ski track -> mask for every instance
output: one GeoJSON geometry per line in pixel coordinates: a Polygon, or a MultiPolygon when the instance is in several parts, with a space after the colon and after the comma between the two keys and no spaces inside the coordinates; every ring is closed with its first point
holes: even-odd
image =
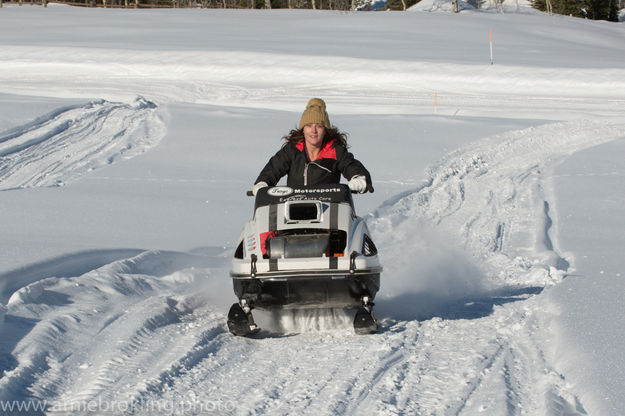
{"type": "Polygon", "coordinates": [[[130,104],[100,100],[80,106],[64,107],[25,125],[14,128],[0,135],[0,190],[45,186],[59,186],[104,165],[111,164],[120,158],[129,159],[157,145],[165,133],[165,125],[156,113],[157,104],[140,97],[130,104]]]}
{"type": "MultiPolygon", "coordinates": [[[[379,415],[585,414],[582,402],[546,360],[534,337],[542,324],[536,314],[542,290],[563,280],[569,263],[559,255],[552,228],[557,215],[549,184],[549,169],[569,154],[625,136],[624,123],[579,121],[540,126],[491,137],[449,154],[429,170],[428,178],[419,188],[388,201],[368,219],[384,262],[383,290],[378,300],[381,332],[371,336],[355,336],[351,329],[351,314],[296,313],[282,315],[285,332],[270,328],[251,338],[232,337],[225,328],[226,304],[235,299],[225,281],[230,253],[192,254],[165,252],[126,253],[130,255],[81,274],[63,276],[53,263],[47,266],[58,277],[28,278],[30,283],[14,292],[6,304],[4,323],[16,339],[1,341],[0,400],[46,401],[49,413],[67,414],[69,406],[97,402],[125,404],[125,414],[153,414],[155,405],[169,403],[168,413],[269,414],[359,414],[372,412],[379,415]],[[438,243],[427,240],[434,232],[445,243],[455,241],[472,266],[458,273],[448,264],[419,264],[438,243]],[[428,296],[435,300],[417,309],[409,308],[428,296]],[[425,274],[430,267],[441,275],[415,276],[415,270],[425,274]],[[440,278],[442,288],[427,284],[440,278]],[[462,286],[471,273],[474,283],[462,286]],[[401,294],[395,288],[413,289],[401,294]]],[[[49,122],[35,123],[19,132],[3,136],[2,145],[26,134],[26,130],[57,131],[49,122]]],[[[27,140],[13,154],[20,154],[50,140],[27,140]]],[[[109,114],[120,106],[103,102],[93,112],[109,114]]],[[[27,179],[20,186],[49,183],[49,179],[27,179]]],[[[45,262],[36,269],[38,275],[45,276],[45,262]]],[[[81,106],[79,120],[90,120],[81,106]]],[[[259,313],[261,321],[273,318],[259,313]]],[[[98,264],[90,252],[89,263],[98,264]]]]}
{"type": "Polygon", "coordinates": [[[624,69],[614,68],[575,69],[502,66],[493,66],[487,71],[475,71],[475,65],[324,56],[323,63],[312,62],[305,56],[281,53],[240,51],[169,51],[165,54],[153,51],[92,50],[76,47],[40,47],[36,49],[20,46],[4,46],[0,62],[4,66],[0,78],[0,91],[8,93],[35,92],[40,95],[59,96],[58,85],[63,85],[62,95],[77,97],[109,97],[117,90],[117,98],[124,95],[120,91],[134,91],[161,103],[181,101],[219,105],[286,109],[293,110],[311,96],[333,96],[333,106],[359,115],[367,109],[372,101],[376,101],[376,110],[389,114],[407,111],[431,111],[434,92],[438,93],[441,114],[489,114],[504,109],[514,109],[513,113],[524,113],[531,117],[536,114],[555,113],[557,119],[587,114],[590,108],[619,118],[625,87],[614,79],[623,79],[624,69]],[[80,68],[80,82],[76,82],[76,68],[80,68]],[[50,73],[55,73],[55,83],[50,83],[50,73]],[[258,79],[264,80],[261,86],[257,83],[258,79]]]}

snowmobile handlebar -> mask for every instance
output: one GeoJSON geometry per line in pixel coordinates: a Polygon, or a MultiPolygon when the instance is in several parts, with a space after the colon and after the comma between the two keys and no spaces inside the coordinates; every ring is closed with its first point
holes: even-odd
{"type": "MultiPolygon", "coordinates": [[[[369,185],[364,193],[368,192],[373,193],[374,191],[373,187],[370,185],[369,185]]],[[[245,192],[247,196],[254,196],[254,194],[252,190],[249,190],[245,192]]],[[[359,194],[359,192],[357,191],[353,191],[352,189],[351,193],[354,194],[359,194]]]]}

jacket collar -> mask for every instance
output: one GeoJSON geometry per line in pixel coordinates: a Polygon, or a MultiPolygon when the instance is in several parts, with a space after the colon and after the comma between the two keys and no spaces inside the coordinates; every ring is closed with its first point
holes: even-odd
{"type": "MultiPolygon", "coordinates": [[[[336,159],[336,150],[334,147],[335,140],[333,139],[325,144],[322,149],[317,159],[321,159],[325,158],[330,159],[336,159]]],[[[296,148],[300,151],[305,152],[305,144],[303,141],[296,144],[296,148]]]]}

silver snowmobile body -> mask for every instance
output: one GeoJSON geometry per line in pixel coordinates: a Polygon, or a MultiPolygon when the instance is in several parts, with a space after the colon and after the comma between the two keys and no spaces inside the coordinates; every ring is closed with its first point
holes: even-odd
{"type": "Polygon", "coordinates": [[[251,309],[312,308],[320,307],[339,308],[358,308],[354,324],[357,333],[369,333],[377,331],[377,323],[373,315],[373,300],[379,289],[381,268],[376,249],[364,220],[355,214],[351,192],[345,184],[309,187],[280,187],[264,188],[257,192],[253,219],[246,223],[234,254],[231,273],[234,290],[239,302],[232,305],[228,319],[229,330],[236,335],[245,335],[259,331],[251,315],[251,309]]]}

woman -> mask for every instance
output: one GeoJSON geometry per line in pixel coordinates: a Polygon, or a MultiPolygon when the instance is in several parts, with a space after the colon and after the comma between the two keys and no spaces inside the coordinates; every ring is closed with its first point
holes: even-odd
{"type": "Polygon", "coordinates": [[[346,135],[330,124],[324,100],[318,98],[314,98],[309,101],[300,121],[298,129],[291,130],[290,134],[282,138],[287,141],[280,150],[273,156],[262,170],[255,182],[253,189],[254,196],[262,187],[275,186],[284,175],[288,175],[287,180],[287,186],[307,186],[339,183],[341,174],[348,180],[348,185],[351,190],[360,193],[373,192],[372,184],[370,175],[366,168],[347,151],[346,135]]]}

